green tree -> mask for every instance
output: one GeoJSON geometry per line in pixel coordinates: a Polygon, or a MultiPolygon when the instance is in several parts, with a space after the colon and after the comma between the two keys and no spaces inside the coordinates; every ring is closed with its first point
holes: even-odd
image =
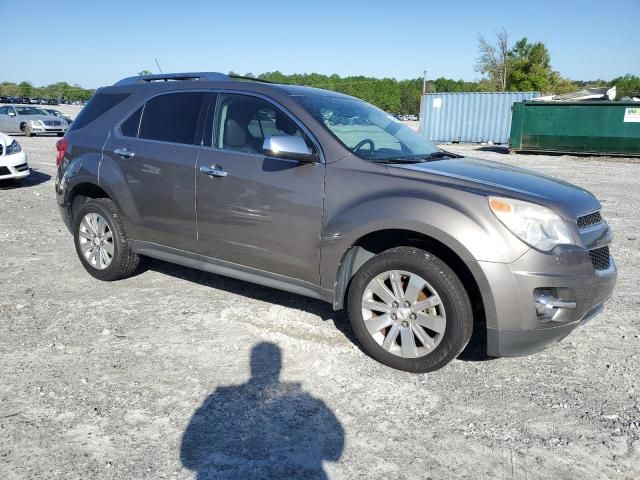
{"type": "Polygon", "coordinates": [[[139,76],[152,75],[152,72],[146,69],[141,70],[143,71],[138,72],[138,74],[139,76]]]}
{"type": "Polygon", "coordinates": [[[5,96],[16,96],[20,94],[20,90],[18,86],[14,83],[10,83],[6,82],[0,85],[0,95],[5,96]]]}
{"type": "Polygon", "coordinates": [[[609,84],[611,86],[616,86],[617,98],[640,96],[640,77],[635,75],[628,74],[621,77],[614,78],[609,84]]]}
{"type": "Polygon", "coordinates": [[[551,67],[549,53],[545,45],[541,42],[529,43],[526,36],[517,42],[509,52],[509,66],[507,76],[507,89],[511,91],[537,91],[547,93],[551,92],[552,82],[554,73],[551,67]]]}
{"type": "Polygon", "coordinates": [[[22,81],[18,86],[19,87],[20,95],[28,97],[32,95],[32,93],[33,87],[31,83],[26,81],[22,81]]]}

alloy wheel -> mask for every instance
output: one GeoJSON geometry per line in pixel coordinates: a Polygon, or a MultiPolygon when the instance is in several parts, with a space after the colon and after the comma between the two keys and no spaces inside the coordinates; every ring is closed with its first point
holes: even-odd
{"type": "Polygon", "coordinates": [[[86,214],[82,219],[79,226],[79,241],[80,249],[85,259],[90,266],[98,270],[105,270],[111,263],[113,258],[114,252],[113,234],[107,222],[100,214],[91,212],[86,214]]]}
{"type": "Polygon", "coordinates": [[[416,358],[424,356],[433,351],[441,341],[446,329],[446,316],[444,306],[437,292],[426,280],[414,273],[398,270],[384,272],[376,276],[368,284],[362,297],[362,313],[365,325],[372,338],[383,348],[390,353],[403,358],[416,358]]]}

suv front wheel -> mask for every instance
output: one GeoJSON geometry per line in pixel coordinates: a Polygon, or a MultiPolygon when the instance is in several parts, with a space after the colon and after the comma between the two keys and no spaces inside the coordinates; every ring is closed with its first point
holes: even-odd
{"type": "Polygon", "coordinates": [[[437,370],[451,361],[463,350],[471,338],[473,323],[473,315],[468,294],[456,274],[439,258],[421,249],[410,247],[397,247],[378,254],[363,265],[353,278],[348,292],[348,313],[354,333],[367,352],[376,360],[393,368],[411,372],[421,373],[437,370]]]}
{"type": "Polygon", "coordinates": [[[99,198],[97,199],[90,199],[80,205],[74,216],[74,236],[76,251],[85,269],[93,276],[101,280],[108,281],[116,280],[128,277],[135,271],[139,263],[139,256],[130,249],[124,227],[120,218],[119,212],[113,201],[107,198],[99,198]]]}

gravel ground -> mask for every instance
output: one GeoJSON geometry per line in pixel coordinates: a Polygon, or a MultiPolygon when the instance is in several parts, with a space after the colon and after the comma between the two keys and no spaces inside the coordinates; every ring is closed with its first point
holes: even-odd
{"type": "Polygon", "coordinates": [[[604,313],[559,343],[534,356],[477,361],[457,360],[437,373],[418,375],[391,370],[366,357],[353,343],[345,317],[321,302],[153,260],[135,278],[104,284],[87,275],[77,260],[71,237],[58,217],[53,190],[55,137],[20,138],[34,173],[19,185],[0,185],[2,212],[0,219],[0,453],[0,479],[292,478],[373,479],[460,478],[571,479],[575,478],[640,479],[640,394],[638,353],[640,346],[640,241],[640,164],[618,160],[537,155],[508,155],[495,148],[453,145],[448,149],[538,170],[589,188],[603,201],[603,212],[615,231],[614,255],[620,270],[618,286],[604,313]]]}

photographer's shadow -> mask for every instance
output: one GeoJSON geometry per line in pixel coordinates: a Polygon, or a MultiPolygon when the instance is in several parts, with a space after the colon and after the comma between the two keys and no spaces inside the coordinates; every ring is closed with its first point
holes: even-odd
{"type": "Polygon", "coordinates": [[[181,450],[181,460],[184,467],[197,472],[197,479],[255,479],[259,478],[296,479],[327,479],[321,462],[339,460],[344,446],[344,431],[339,421],[327,406],[321,401],[304,392],[298,383],[280,383],[281,355],[279,347],[274,344],[264,342],[253,347],[251,354],[251,379],[245,384],[217,388],[203,403],[193,416],[183,436],[181,450]]]}

